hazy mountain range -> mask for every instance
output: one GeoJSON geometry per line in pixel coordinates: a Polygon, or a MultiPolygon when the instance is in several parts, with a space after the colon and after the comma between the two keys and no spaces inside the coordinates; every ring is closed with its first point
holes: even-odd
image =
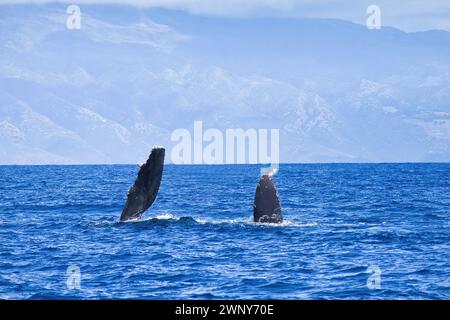
{"type": "Polygon", "coordinates": [[[174,10],[139,9],[123,6],[82,6],[81,30],[66,29],[66,5],[28,6],[0,6],[0,164],[85,163],[135,163],[144,160],[153,144],[171,147],[170,134],[176,128],[192,129],[193,120],[202,120],[205,128],[280,128],[281,162],[343,162],[450,161],[450,32],[436,31],[408,33],[392,28],[369,30],[364,26],[340,20],[314,19],[202,17],[174,10]]]}

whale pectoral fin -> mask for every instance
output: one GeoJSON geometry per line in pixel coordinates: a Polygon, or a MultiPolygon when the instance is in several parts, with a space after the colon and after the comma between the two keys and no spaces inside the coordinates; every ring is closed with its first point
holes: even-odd
{"type": "Polygon", "coordinates": [[[161,147],[157,147],[152,149],[151,153],[146,163],[141,166],[134,184],[129,190],[126,203],[121,215],[120,221],[124,221],[132,219],[139,219],[146,210],[152,205],[156,198],[161,182],[164,163],[165,149],[161,147]]]}
{"type": "Polygon", "coordinates": [[[259,181],[256,189],[254,203],[253,208],[254,222],[271,223],[281,223],[283,219],[279,198],[271,175],[263,175],[259,181]]]}

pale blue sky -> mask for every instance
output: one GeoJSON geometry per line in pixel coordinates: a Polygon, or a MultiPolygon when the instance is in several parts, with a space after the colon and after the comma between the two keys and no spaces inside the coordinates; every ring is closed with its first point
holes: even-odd
{"type": "Polygon", "coordinates": [[[157,7],[182,10],[194,14],[247,17],[262,16],[269,16],[308,17],[341,19],[364,24],[367,18],[366,9],[371,4],[378,5],[381,9],[383,25],[395,27],[407,31],[419,31],[435,29],[441,29],[450,31],[450,1],[446,0],[355,0],[340,1],[324,0],[231,0],[224,1],[208,0],[133,0],[129,1],[121,0],[62,0],[58,1],[40,0],[0,0],[0,4],[35,3],[75,3],[79,5],[88,4],[122,4],[138,6],[157,7]]]}

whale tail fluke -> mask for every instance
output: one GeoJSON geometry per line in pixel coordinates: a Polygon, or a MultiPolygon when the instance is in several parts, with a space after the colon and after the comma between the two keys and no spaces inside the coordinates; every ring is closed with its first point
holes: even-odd
{"type": "Polygon", "coordinates": [[[274,184],[273,177],[275,172],[271,173],[269,172],[262,175],[257,186],[255,194],[253,210],[254,222],[267,223],[279,223],[283,222],[283,217],[278,194],[274,184]]]}
{"type": "Polygon", "coordinates": [[[161,181],[164,163],[165,151],[164,147],[154,147],[146,163],[141,165],[134,185],[129,190],[126,203],[121,215],[120,221],[139,219],[142,215],[154,202],[157,196],[161,181]]]}

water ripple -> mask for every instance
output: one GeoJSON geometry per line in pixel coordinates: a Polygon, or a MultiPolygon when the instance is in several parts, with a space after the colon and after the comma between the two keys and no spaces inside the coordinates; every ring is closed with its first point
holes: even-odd
{"type": "Polygon", "coordinates": [[[450,197],[450,164],[413,164],[347,165],[282,165],[276,179],[286,221],[278,225],[252,223],[252,205],[259,169],[257,165],[219,166],[166,166],[158,199],[142,221],[118,222],[127,191],[136,173],[136,166],[84,166],[0,167],[0,299],[85,299],[120,298],[229,299],[238,298],[261,299],[450,299],[450,293],[450,197]],[[366,286],[369,276],[368,267],[375,266],[381,271],[381,288],[373,291],[366,286]],[[79,267],[81,274],[79,289],[67,286],[67,268],[71,265],[79,267]]]}

